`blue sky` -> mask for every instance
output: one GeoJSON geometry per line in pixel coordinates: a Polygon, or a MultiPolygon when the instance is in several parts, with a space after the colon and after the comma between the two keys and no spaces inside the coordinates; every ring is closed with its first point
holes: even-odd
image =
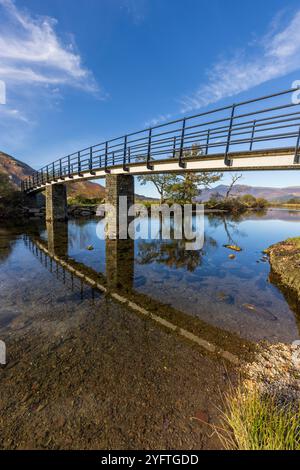
{"type": "MultiPolygon", "coordinates": [[[[291,87],[294,80],[300,79],[300,6],[297,0],[246,0],[242,2],[232,0],[54,0],[0,0],[0,80],[6,81],[6,105],[0,104],[0,149],[37,168],[59,157],[81,148],[146,126],[218,106],[291,87]]],[[[243,184],[287,186],[299,184],[298,172],[244,173],[243,184]]],[[[153,188],[136,189],[154,196],[153,188]]],[[[228,182],[229,176],[224,176],[224,182],[228,182]]]]}

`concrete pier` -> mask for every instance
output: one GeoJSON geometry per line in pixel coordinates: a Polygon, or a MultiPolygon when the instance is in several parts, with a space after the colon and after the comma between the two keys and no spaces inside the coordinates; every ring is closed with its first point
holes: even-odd
{"type": "Polygon", "coordinates": [[[106,175],[106,203],[114,206],[115,210],[109,212],[107,216],[109,221],[107,235],[108,238],[115,239],[127,239],[127,227],[130,220],[126,218],[123,223],[122,219],[123,218],[131,205],[134,204],[134,176],[121,174],[119,175],[106,175]],[[121,202],[119,198],[126,195],[127,199],[123,198],[121,202]]]}
{"type": "Polygon", "coordinates": [[[67,220],[67,194],[66,185],[62,184],[54,184],[46,187],[45,196],[46,194],[46,219],[49,223],[49,221],[62,221],[67,220]]]}

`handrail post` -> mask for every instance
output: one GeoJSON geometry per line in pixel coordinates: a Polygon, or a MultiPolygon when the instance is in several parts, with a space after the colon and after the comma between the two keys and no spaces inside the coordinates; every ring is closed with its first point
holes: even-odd
{"type": "Polygon", "coordinates": [[[59,162],[60,174],[60,179],[63,179],[62,174],[62,161],[61,158],[59,162]]]}
{"type": "Polygon", "coordinates": [[[206,147],[205,151],[205,155],[208,155],[209,144],[210,136],[210,129],[208,129],[207,134],[206,147]]]}
{"type": "Polygon", "coordinates": [[[126,166],[127,148],[127,135],[125,135],[124,138],[124,145],[123,162],[123,170],[127,172],[128,170],[128,168],[126,166]]]}
{"type": "Polygon", "coordinates": [[[95,175],[96,174],[93,170],[93,147],[90,147],[89,164],[89,170],[91,175],[95,175]]]}
{"type": "Polygon", "coordinates": [[[294,164],[298,164],[300,163],[299,158],[300,160],[300,154],[299,156],[300,150],[300,128],[299,126],[299,131],[298,135],[295,149],[294,164]]]}
{"type": "Polygon", "coordinates": [[[81,176],[81,159],[80,150],[78,153],[78,176],[81,176]]]}
{"type": "Polygon", "coordinates": [[[69,178],[73,177],[71,175],[71,159],[69,154],[68,157],[68,174],[69,178]]]}
{"type": "Polygon", "coordinates": [[[176,148],[177,138],[176,135],[173,139],[173,158],[177,157],[176,156],[176,148]]]}
{"type": "Polygon", "coordinates": [[[149,131],[148,142],[147,155],[147,159],[146,163],[147,169],[152,170],[153,170],[153,166],[150,163],[151,158],[151,154],[152,136],[152,128],[150,128],[149,131]]]}
{"type": "Polygon", "coordinates": [[[184,118],[182,122],[182,127],[181,138],[180,147],[179,158],[178,163],[181,168],[185,168],[185,164],[182,159],[183,159],[183,153],[184,145],[185,135],[186,119],[184,118]]]}
{"type": "Polygon", "coordinates": [[[250,151],[252,151],[253,147],[253,141],[255,133],[256,124],[256,120],[254,120],[253,123],[252,133],[251,137],[250,146],[250,151]]]}
{"type": "Polygon", "coordinates": [[[90,147],[89,163],[89,168],[90,172],[91,172],[93,168],[93,164],[92,155],[93,154],[92,147],[90,147]]]}
{"type": "Polygon", "coordinates": [[[49,169],[48,164],[46,167],[47,181],[48,183],[49,181],[49,169]]]}
{"type": "Polygon", "coordinates": [[[53,180],[54,182],[55,180],[55,164],[53,161],[52,166],[53,180]]]}
{"type": "Polygon", "coordinates": [[[232,131],[233,123],[234,119],[234,115],[236,106],[237,105],[233,104],[231,110],[230,124],[229,125],[228,135],[226,147],[225,154],[224,162],[226,166],[230,166],[232,165],[232,161],[228,158],[228,155],[230,147],[232,131]]]}
{"type": "Polygon", "coordinates": [[[110,172],[107,167],[108,159],[108,141],[106,141],[105,146],[105,173],[110,173],[110,172]]]}

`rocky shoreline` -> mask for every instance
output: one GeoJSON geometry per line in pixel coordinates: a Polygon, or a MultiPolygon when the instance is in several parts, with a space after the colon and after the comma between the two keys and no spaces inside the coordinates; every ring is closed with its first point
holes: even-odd
{"type": "Polygon", "coordinates": [[[281,343],[269,345],[261,344],[258,347],[252,362],[246,364],[244,370],[244,375],[245,379],[244,383],[246,390],[250,391],[256,388],[262,395],[273,396],[277,402],[283,405],[290,404],[298,406],[300,399],[300,356],[299,352],[300,346],[296,344],[290,345],[281,343]]]}
{"type": "Polygon", "coordinates": [[[300,311],[300,238],[291,238],[273,245],[268,248],[265,252],[269,257],[271,267],[270,280],[281,289],[290,304],[298,315],[300,311]]]}
{"type": "MultiPolygon", "coordinates": [[[[249,391],[255,387],[259,389],[260,393],[274,396],[282,403],[292,403],[299,404],[300,400],[300,344],[295,340],[295,344],[286,344],[280,343],[271,345],[263,343],[259,344],[255,353],[252,361],[246,365],[243,372],[245,380],[244,384],[249,391]]],[[[271,269],[270,278],[271,282],[278,286],[297,314],[299,313],[300,299],[300,238],[294,238],[272,245],[263,252],[269,256],[271,269]]]]}

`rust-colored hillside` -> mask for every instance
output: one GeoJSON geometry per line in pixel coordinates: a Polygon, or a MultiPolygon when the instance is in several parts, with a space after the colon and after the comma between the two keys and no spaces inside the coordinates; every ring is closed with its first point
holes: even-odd
{"type": "MultiPolygon", "coordinates": [[[[20,188],[21,181],[33,174],[34,170],[33,168],[21,161],[5,153],[0,151],[0,172],[7,174],[15,188],[20,188]]],[[[79,195],[86,198],[104,198],[105,194],[105,188],[99,184],[88,181],[79,181],[81,182],[69,183],[68,186],[68,195],[74,197],[79,195]]]]}

